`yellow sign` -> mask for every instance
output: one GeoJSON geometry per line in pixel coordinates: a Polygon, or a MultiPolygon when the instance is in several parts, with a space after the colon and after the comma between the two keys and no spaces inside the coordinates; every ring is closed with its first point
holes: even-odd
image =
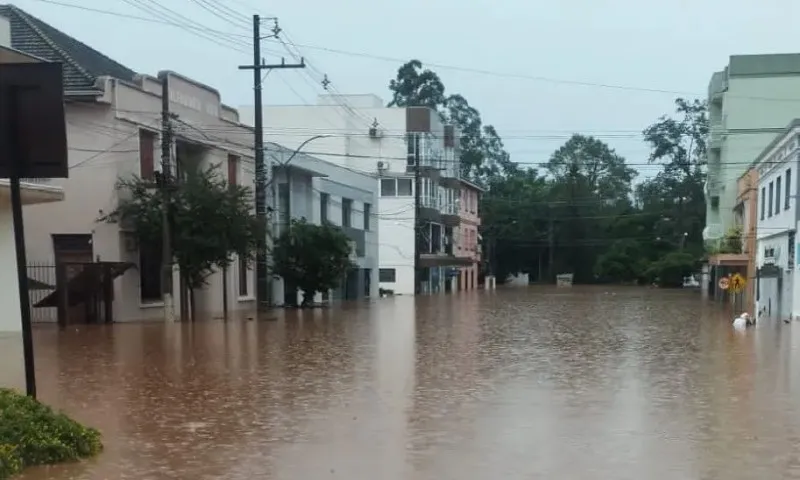
{"type": "Polygon", "coordinates": [[[744,277],[737,273],[731,277],[731,281],[730,283],[732,292],[739,293],[744,289],[746,285],[746,281],[744,277]]]}

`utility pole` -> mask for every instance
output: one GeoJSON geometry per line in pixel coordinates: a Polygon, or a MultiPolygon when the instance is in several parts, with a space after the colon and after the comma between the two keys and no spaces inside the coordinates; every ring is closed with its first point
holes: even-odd
{"type": "Polygon", "coordinates": [[[415,294],[421,294],[421,253],[422,237],[421,206],[421,186],[420,163],[420,138],[418,133],[414,133],[414,182],[415,198],[414,202],[415,208],[415,238],[414,261],[414,270],[415,294]]]}
{"type": "Polygon", "coordinates": [[[168,73],[164,72],[161,76],[162,86],[162,109],[161,114],[162,118],[161,133],[161,177],[160,188],[163,196],[162,211],[162,292],[165,321],[171,323],[175,321],[173,290],[171,230],[171,220],[169,214],[169,206],[171,202],[171,190],[173,186],[171,171],[172,141],[172,128],[170,116],[170,106],[168,73]]]}
{"type": "MultiPolygon", "coordinates": [[[[256,215],[263,223],[268,233],[264,238],[260,238],[256,258],[256,293],[257,307],[259,311],[264,311],[272,304],[271,299],[267,255],[267,241],[271,228],[267,213],[267,178],[268,172],[265,162],[263,132],[262,77],[262,72],[274,69],[305,68],[304,60],[297,64],[286,64],[283,58],[280,64],[267,65],[261,55],[261,18],[256,13],[253,17],[253,65],[238,66],[240,70],[253,70],[254,106],[255,119],[254,124],[255,184],[256,215]]],[[[272,34],[264,38],[276,38],[281,30],[278,25],[277,18],[271,18],[274,22],[274,26],[271,30],[272,34]]]]}
{"type": "Polygon", "coordinates": [[[554,248],[555,244],[554,229],[554,221],[553,216],[552,209],[550,205],[548,205],[548,251],[549,255],[548,274],[548,282],[552,281],[554,273],[553,267],[554,259],[554,248]]]}

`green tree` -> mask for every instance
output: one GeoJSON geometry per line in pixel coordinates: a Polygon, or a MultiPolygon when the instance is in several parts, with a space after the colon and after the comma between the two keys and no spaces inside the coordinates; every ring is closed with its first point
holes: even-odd
{"type": "Polygon", "coordinates": [[[706,103],[699,100],[690,100],[679,98],[675,101],[676,111],[674,117],[664,116],[643,131],[645,141],[650,144],[652,150],[648,161],[663,165],[663,170],[654,178],[647,181],[652,193],[657,191],[659,196],[650,195],[650,199],[657,199],[650,207],[673,219],[671,237],[684,239],[686,249],[698,255],[702,255],[703,247],[702,231],[705,225],[705,214],[706,210],[704,192],[706,156],[707,152],[706,139],[709,132],[709,126],[706,103]]]}
{"type": "Polygon", "coordinates": [[[643,278],[648,265],[643,255],[641,244],[635,240],[627,239],[614,241],[606,251],[598,256],[594,268],[595,274],[599,280],[611,282],[637,282],[643,278]]]}
{"type": "Polygon", "coordinates": [[[425,106],[437,111],[444,123],[456,125],[460,132],[460,164],[464,177],[483,183],[493,175],[506,175],[515,170],[516,166],[512,163],[500,137],[492,125],[483,125],[479,111],[468,103],[466,98],[459,94],[445,96],[445,87],[437,73],[425,68],[419,60],[411,60],[399,68],[395,78],[390,81],[389,88],[392,94],[392,99],[387,105],[400,107],[413,106],[425,106]]]}
{"type": "MultiPolygon", "coordinates": [[[[234,255],[251,260],[257,252],[259,237],[266,234],[263,223],[252,213],[253,197],[252,192],[247,186],[229,185],[219,173],[217,166],[188,175],[179,185],[171,187],[170,203],[168,209],[171,228],[171,241],[174,259],[187,282],[191,310],[194,317],[194,290],[205,285],[207,277],[217,268],[228,267],[234,255]]],[[[131,223],[140,245],[162,245],[164,190],[148,180],[134,176],[127,179],[119,179],[117,186],[121,199],[116,210],[106,217],[106,221],[131,223]]]]}
{"type": "Polygon", "coordinates": [[[419,60],[413,59],[401,66],[398,70],[396,78],[390,81],[389,88],[392,93],[392,99],[387,106],[394,107],[425,106],[438,111],[445,105],[445,87],[437,74],[430,70],[424,69],[422,64],[419,60]]]}
{"type": "Polygon", "coordinates": [[[697,257],[689,253],[680,251],[672,251],[652,263],[648,269],[647,274],[650,280],[657,283],[661,286],[670,287],[680,287],[683,283],[683,278],[690,275],[696,271],[698,261],[697,257]]]}
{"type": "Polygon", "coordinates": [[[350,257],[351,249],[350,241],[340,228],[329,224],[321,225],[310,224],[304,219],[292,221],[288,229],[278,237],[273,248],[274,272],[283,278],[286,286],[298,288],[303,291],[303,306],[311,305],[315,294],[337,287],[349,269],[353,267],[350,257]]]}

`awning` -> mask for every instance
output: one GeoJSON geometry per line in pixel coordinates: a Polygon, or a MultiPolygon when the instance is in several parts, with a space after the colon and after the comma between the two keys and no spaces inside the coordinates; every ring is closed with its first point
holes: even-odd
{"type": "MultiPolygon", "coordinates": [[[[115,262],[95,262],[91,263],[80,264],[85,268],[80,272],[70,279],[67,285],[67,296],[70,307],[88,301],[91,294],[101,292],[105,281],[112,281],[123,274],[129,269],[135,266],[131,263],[115,262]]],[[[40,308],[57,307],[59,302],[59,298],[62,293],[61,289],[57,288],[43,299],[34,305],[35,308],[40,308]]]]}

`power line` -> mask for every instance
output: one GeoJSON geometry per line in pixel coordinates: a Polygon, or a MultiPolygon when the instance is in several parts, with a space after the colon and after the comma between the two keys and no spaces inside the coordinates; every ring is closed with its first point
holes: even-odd
{"type": "MultiPolygon", "coordinates": [[[[510,72],[504,72],[425,61],[424,65],[445,70],[473,73],[501,78],[514,78],[526,80],[559,84],[629,91],[687,96],[705,98],[707,93],[627,85],[594,82],[548,77],[510,72]]],[[[166,25],[186,29],[212,33],[227,37],[231,40],[249,39],[249,35],[221,31],[199,26],[187,25],[179,22],[135,16],[119,12],[93,8],[68,3],[56,0],[31,0],[39,2],[87,11],[95,13],[166,25]]],[[[342,55],[371,59],[380,61],[405,64],[410,58],[394,57],[346,50],[316,45],[294,43],[294,47],[300,47],[342,55]]],[[[728,98],[735,98],[768,101],[787,102],[800,102],[800,98],[788,98],[734,95],[728,95],[728,98]]],[[[267,40],[280,43],[278,39],[267,40]]]]}

